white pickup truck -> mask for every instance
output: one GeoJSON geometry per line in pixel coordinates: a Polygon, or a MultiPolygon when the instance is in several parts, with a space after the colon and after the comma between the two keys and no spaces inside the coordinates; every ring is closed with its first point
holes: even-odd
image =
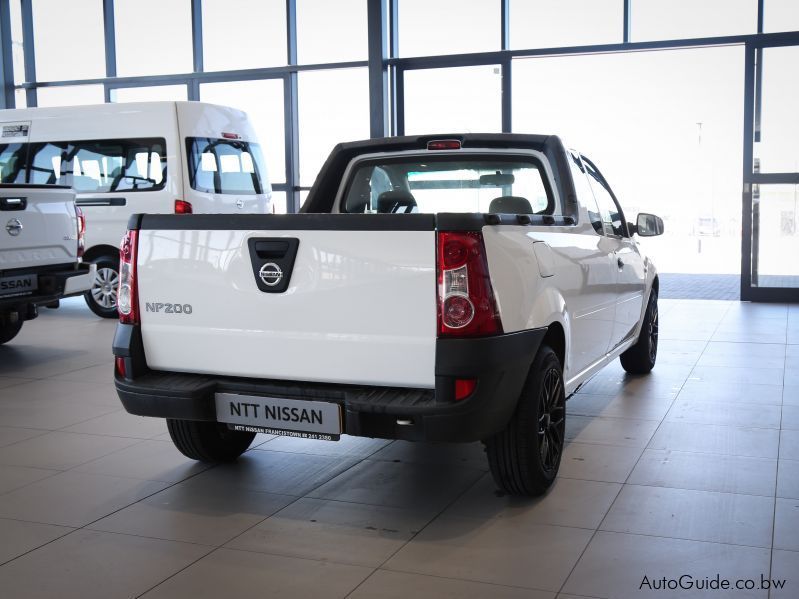
{"type": "Polygon", "coordinates": [[[0,230],[0,344],[10,341],[18,334],[24,321],[37,317],[39,306],[57,306],[60,298],[82,294],[90,288],[95,275],[95,266],[83,263],[81,258],[84,247],[84,222],[82,213],[75,205],[75,192],[67,186],[0,184],[0,223],[5,231],[0,230]]]}
{"type": "Polygon", "coordinates": [[[132,217],[121,249],[120,318],[114,342],[116,388],[125,408],[133,414],[166,418],[173,442],[187,457],[207,461],[233,460],[246,450],[257,431],[335,441],[342,434],[393,439],[484,443],[496,485],[511,494],[543,494],[557,474],[564,444],[565,400],[587,379],[618,356],[629,373],[648,373],[655,364],[658,334],[658,274],[633,237],[661,234],[663,223],[656,215],[639,214],[636,224],[628,223],[608,184],[593,163],[552,136],[497,134],[382,138],[338,145],[323,166],[300,215],[139,215],[132,217]]]}

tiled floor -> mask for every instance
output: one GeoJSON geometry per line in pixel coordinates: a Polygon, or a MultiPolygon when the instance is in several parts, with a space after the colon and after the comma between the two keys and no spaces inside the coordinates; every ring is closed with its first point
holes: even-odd
{"type": "Polygon", "coordinates": [[[436,598],[503,598],[768,597],[760,579],[786,579],[785,587],[769,597],[799,597],[799,306],[744,304],[720,301],[662,300],[661,349],[656,371],[645,377],[626,377],[617,363],[609,366],[568,403],[568,442],[559,479],[546,497],[536,500],[513,499],[496,493],[480,446],[430,446],[345,437],[339,444],[260,436],[252,449],[235,465],[209,467],[186,460],[171,446],[162,421],[132,417],[123,412],[110,382],[113,322],[97,320],[76,299],[26,325],[17,340],[0,348],[0,597],[65,599],[269,597],[436,598]],[[652,587],[663,579],[716,577],[754,580],[756,589],[712,592],[640,589],[645,576],[652,587]]]}

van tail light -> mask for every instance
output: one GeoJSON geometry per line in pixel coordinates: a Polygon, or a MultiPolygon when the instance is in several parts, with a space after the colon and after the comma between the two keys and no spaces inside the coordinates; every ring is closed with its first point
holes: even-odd
{"type": "Polygon", "coordinates": [[[75,208],[76,217],[78,232],[78,240],[77,257],[82,258],[85,251],[85,231],[86,227],[85,220],[85,216],[81,208],[76,205],[75,208]]]}
{"type": "Polygon", "coordinates": [[[500,316],[490,280],[483,237],[481,232],[438,232],[437,267],[438,283],[438,337],[469,337],[495,335],[503,332],[500,316]]]}
{"type": "Polygon", "coordinates": [[[129,324],[139,324],[138,294],[137,283],[137,267],[136,263],[137,257],[138,231],[129,229],[123,239],[120,249],[120,256],[119,287],[117,296],[119,317],[120,323],[129,324]]]}
{"type": "Polygon", "coordinates": [[[174,207],[175,214],[193,214],[193,208],[191,203],[184,200],[176,199],[174,207]]]}

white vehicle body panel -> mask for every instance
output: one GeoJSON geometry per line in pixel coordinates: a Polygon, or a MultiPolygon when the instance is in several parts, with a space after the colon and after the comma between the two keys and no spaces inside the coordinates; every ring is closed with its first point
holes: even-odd
{"type": "Polygon", "coordinates": [[[141,230],[139,239],[138,260],[139,301],[144,349],[150,369],[286,380],[433,388],[436,333],[436,239],[434,231],[335,231],[331,230],[269,231],[203,231],[141,230]],[[284,237],[300,239],[289,287],[284,293],[268,294],[257,289],[248,244],[250,237],[284,237]],[[191,315],[147,311],[148,302],[191,304],[191,315]]]}
{"type": "Polygon", "coordinates": [[[0,209],[0,270],[75,263],[78,259],[77,219],[74,204],[74,193],[71,189],[54,187],[49,189],[38,187],[10,187],[0,186],[0,201],[12,207],[16,205],[25,205],[24,210],[12,209],[0,209]]]}
{"type": "MultiPolygon", "coordinates": [[[[60,107],[0,110],[0,127],[17,123],[28,123],[28,138],[18,138],[13,141],[48,142],[150,138],[164,138],[166,145],[166,180],[162,190],[131,190],[78,194],[77,198],[86,216],[86,249],[89,254],[97,247],[118,248],[130,215],[138,213],[174,213],[176,198],[190,202],[195,213],[263,213],[271,211],[271,189],[265,180],[265,195],[208,194],[190,188],[186,163],[186,137],[221,138],[223,133],[236,134],[241,141],[258,141],[245,113],[235,109],[198,102],[144,102],[60,107]],[[112,200],[124,200],[124,206],[108,203],[112,200]]],[[[12,140],[2,138],[4,144],[12,140]]]]}

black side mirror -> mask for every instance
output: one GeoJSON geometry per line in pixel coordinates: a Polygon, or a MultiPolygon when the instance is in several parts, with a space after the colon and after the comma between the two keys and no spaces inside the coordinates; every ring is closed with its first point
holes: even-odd
{"type": "Polygon", "coordinates": [[[637,220],[635,228],[638,235],[644,237],[657,236],[663,234],[664,230],[664,224],[662,219],[654,214],[644,213],[638,213],[637,220]]]}

